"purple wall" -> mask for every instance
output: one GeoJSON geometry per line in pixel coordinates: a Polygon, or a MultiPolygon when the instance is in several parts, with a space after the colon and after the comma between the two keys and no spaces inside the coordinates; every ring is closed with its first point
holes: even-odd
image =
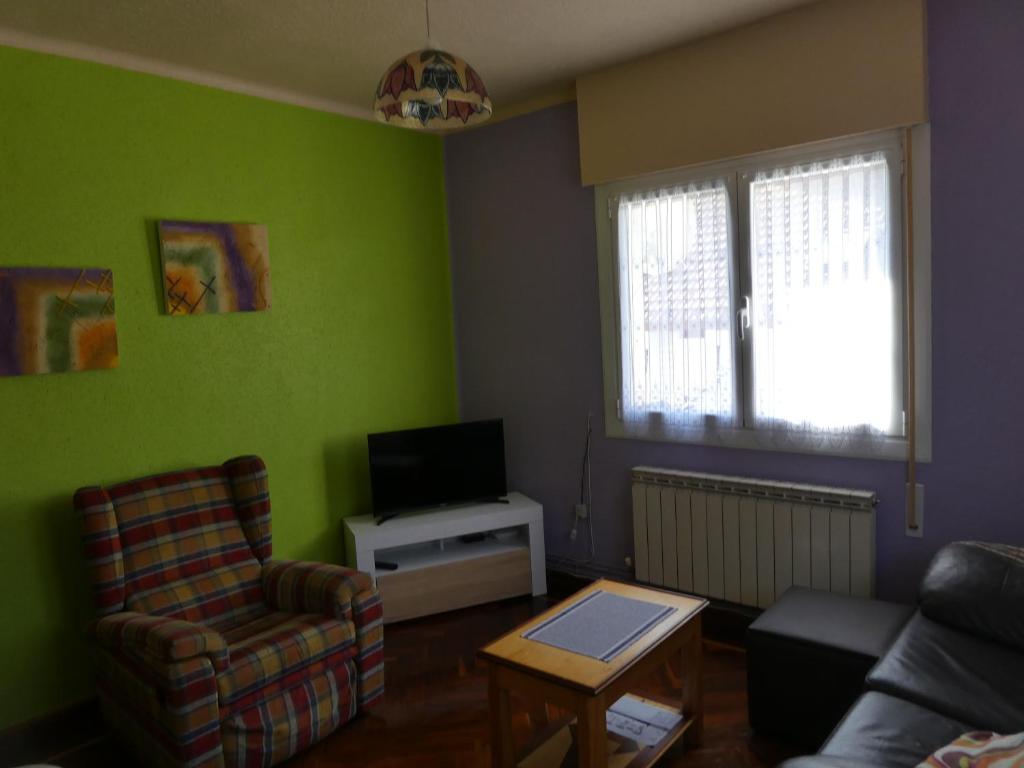
{"type": "Polygon", "coordinates": [[[576,497],[584,426],[588,410],[595,414],[594,489],[598,563],[620,570],[632,547],[628,468],[644,464],[872,489],[880,495],[877,529],[879,593],[908,601],[931,554],[946,541],[968,538],[1024,543],[1024,469],[1016,443],[1024,421],[1024,349],[1016,341],[1024,274],[1024,216],[1019,211],[1024,149],[1024,102],[1018,86],[1024,79],[1024,5],[1017,0],[931,0],[928,8],[933,190],[933,463],[919,469],[925,488],[925,539],[903,535],[904,464],[632,441],[604,438],[593,189],[580,187],[575,105],[560,106],[446,138],[447,187],[461,407],[464,418],[505,417],[511,486],[544,503],[549,553],[570,554],[571,509],[576,497]]]}

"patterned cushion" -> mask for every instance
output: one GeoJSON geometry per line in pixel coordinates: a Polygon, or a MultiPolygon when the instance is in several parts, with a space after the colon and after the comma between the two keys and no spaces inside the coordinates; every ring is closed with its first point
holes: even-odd
{"type": "Polygon", "coordinates": [[[221,706],[225,713],[239,711],[277,691],[284,690],[322,673],[325,669],[356,656],[355,630],[351,622],[334,620],[320,615],[270,612],[258,618],[224,633],[229,649],[231,661],[229,668],[218,677],[218,684],[221,706]]]}
{"type": "Polygon", "coordinates": [[[265,699],[225,720],[222,726],[225,765],[234,768],[260,768],[272,766],[314,743],[354,716],[356,712],[354,685],[355,672],[353,663],[350,659],[332,667],[292,688],[265,699]]]}
{"type": "Polygon", "coordinates": [[[941,748],[923,762],[917,768],[1019,768],[1024,765],[1024,733],[1001,736],[988,732],[971,732],[963,735],[948,745],[941,748]]]}
{"type": "Polygon", "coordinates": [[[257,559],[262,562],[270,559],[272,551],[271,526],[271,515],[267,469],[261,458],[254,456],[234,458],[223,465],[230,481],[236,512],[246,537],[257,559]]]}
{"type": "Polygon", "coordinates": [[[261,609],[263,602],[259,567],[234,509],[234,499],[227,473],[221,466],[155,476],[113,486],[108,490],[117,520],[124,562],[125,606],[130,610],[220,626],[234,622],[261,609]]]}

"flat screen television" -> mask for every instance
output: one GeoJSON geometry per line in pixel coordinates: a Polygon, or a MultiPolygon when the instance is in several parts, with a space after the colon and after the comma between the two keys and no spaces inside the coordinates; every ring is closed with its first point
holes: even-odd
{"type": "Polygon", "coordinates": [[[507,494],[503,424],[502,420],[495,419],[368,435],[369,464],[374,513],[379,523],[404,511],[454,504],[498,500],[507,494]]]}

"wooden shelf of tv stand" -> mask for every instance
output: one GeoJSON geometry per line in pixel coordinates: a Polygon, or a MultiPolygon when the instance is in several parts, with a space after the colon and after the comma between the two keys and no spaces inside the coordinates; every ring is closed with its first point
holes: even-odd
{"type": "Polygon", "coordinates": [[[490,503],[456,506],[404,514],[377,525],[372,515],[345,518],[347,563],[372,575],[383,599],[385,623],[441,612],[524,594],[546,594],[546,581],[542,506],[518,492],[508,495],[508,503],[490,503]],[[397,570],[376,570],[375,561],[387,561],[399,564],[397,570]],[[482,541],[462,542],[460,536],[483,533],[486,537],[482,541]]]}

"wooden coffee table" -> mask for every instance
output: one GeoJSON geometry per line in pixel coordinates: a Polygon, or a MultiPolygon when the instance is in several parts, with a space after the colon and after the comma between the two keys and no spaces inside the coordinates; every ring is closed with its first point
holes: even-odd
{"type": "Polygon", "coordinates": [[[510,768],[515,762],[510,723],[510,691],[529,699],[539,699],[576,713],[576,747],[581,768],[604,768],[608,763],[609,744],[606,726],[606,709],[637,686],[676,655],[682,656],[683,684],[680,704],[673,704],[673,710],[683,714],[683,720],[656,744],[637,751],[628,768],[649,766],[683,735],[688,746],[698,745],[702,736],[703,714],[701,612],[708,603],[704,599],[602,579],[481,649],[478,655],[489,664],[491,739],[494,768],[510,768]],[[598,590],[677,609],[607,662],[522,637],[524,633],[564,610],[567,606],[598,590]]]}

